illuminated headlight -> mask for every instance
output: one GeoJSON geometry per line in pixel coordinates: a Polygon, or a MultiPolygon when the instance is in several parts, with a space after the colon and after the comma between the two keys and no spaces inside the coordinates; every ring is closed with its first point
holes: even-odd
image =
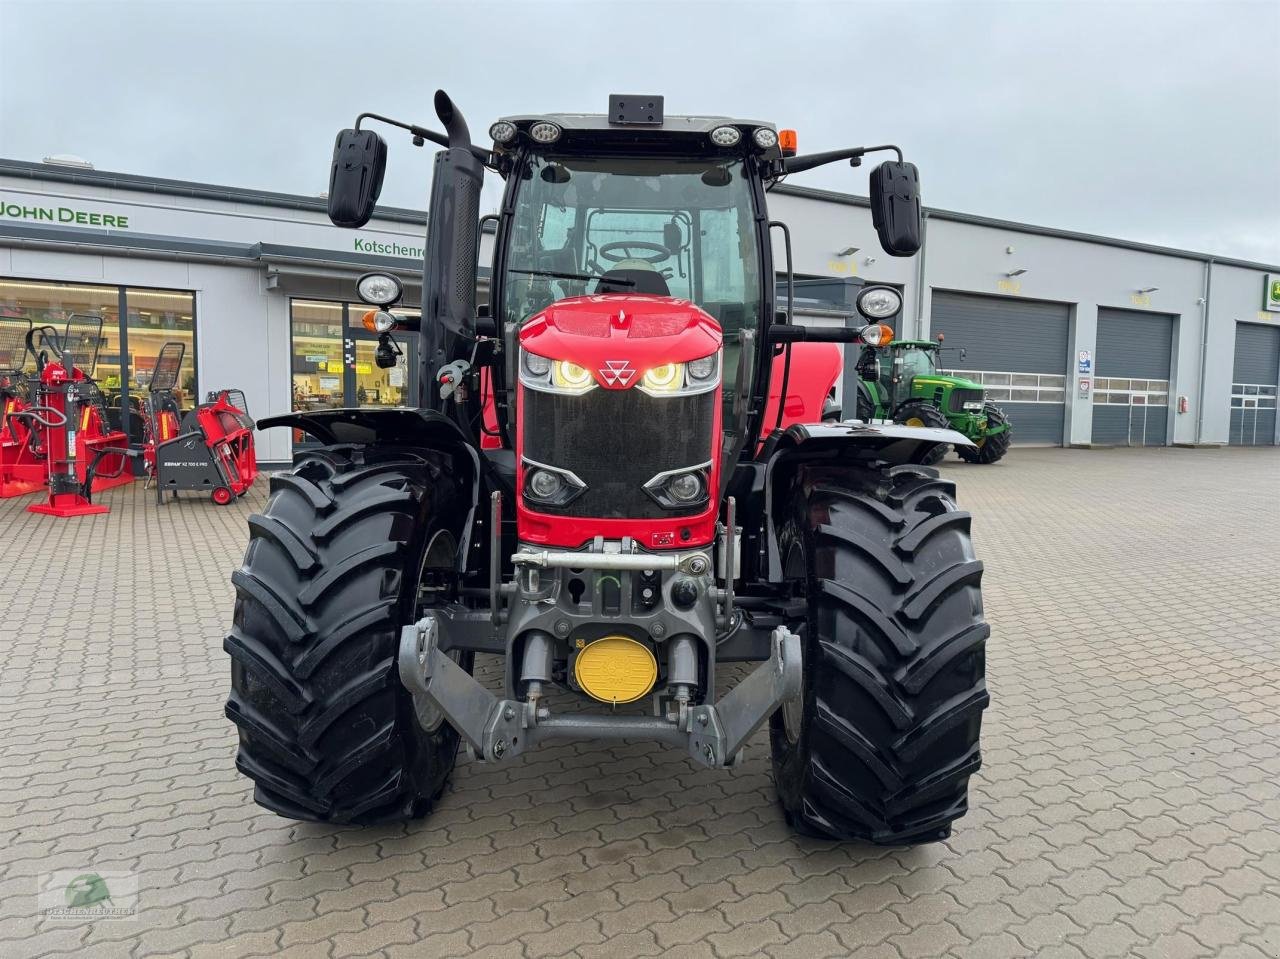
{"type": "Polygon", "coordinates": [[[882,319],[890,317],[898,313],[902,307],[902,296],[897,290],[887,287],[868,287],[858,294],[856,301],[856,307],[861,314],[870,319],[882,319]]]}
{"type": "Polygon", "coordinates": [[[380,273],[369,273],[361,277],[357,283],[357,292],[360,299],[364,302],[379,306],[389,306],[398,301],[403,295],[403,286],[397,278],[388,274],[380,273]]]}
{"type": "Polygon", "coordinates": [[[594,387],[595,383],[591,373],[587,369],[567,360],[556,360],[552,366],[552,382],[555,387],[564,392],[584,392],[594,387]]]}
{"type": "Polygon", "coordinates": [[[520,354],[520,364],[519,375],[520,381],[526,388],[560,394],[579,395],[596,388],[597,384],[590,371],[570,361],[547,358],[521,349],[520,354]]]}
{"type": "Polygon", "coordinates": [[[559,140],[562,134],[562,129],[558,124],[548,121],[539,121],[530,127],[529,134],[536,142],[547,144],[554,143],[559,140]]]}
{"type": "Polygon", "coordinates": [[[508,121],[501,120],[494,123],[489,129],[489,135],[493,141],[500,144],[504,144],[512,140],[517,135],[517,130],[516,126],[508,121]]]}
{"type": "Polygon", "coordinates": [[[586,485],[574,473],[524,459],[524,476],[523,493],[526,500],[544,506],[564,506],[571,502],[586,489],[586,485]]]}
{"type": "Polygon", "coordinates": [[[712,130],[710,134],[711,141],[716,145],[722,147],[731,147],[737,145],[741,139],[741,131],[736,127],[727,125],[718,127],[712,130]]]}
{"type": "Polygon", "coordinates": [[[664,509],[686,509],[706,503],[708,499],[708,486],[711,462],[707,462],[694,467],[667,471],[657,474],[644,485],[645,492],[664,509]]]}
{"type": "Polygon", "coordinates": [[[769,149],[777,145],[778,141],[778,137],[777,132],[767,127],[756,128],[753,134],[753,139],[757,147],[761,149],[769,149]]]}
{"type": "Polygon", "coordinates": [[[984,404],[981,402],[966,402],[962,404],[964,410],[975,411],[980,411],[984,408],[984,404]]]}
{"type": "Polygon", "coordinates": [[[636,388],[652,396],[693,395],[707,392],[716,388],[720,381],[720,355],[719,352],[684,363],[668,363],[645,370],[636,388]]]}

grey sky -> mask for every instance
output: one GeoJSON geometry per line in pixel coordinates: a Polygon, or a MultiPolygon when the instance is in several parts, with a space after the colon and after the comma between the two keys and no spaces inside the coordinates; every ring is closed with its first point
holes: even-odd
{"type": "MultiPolygon", "coordinates": [[[[90,3],[0,1],[0,156],[34,160],[59,151],[80,154],[104,169],[308,194],[324,190],[333,134],[365,109],[435,125],[429,100],[436,86],[446,87],[465,112],[477,141],[502,113],[601,110],[610,92],[663,93],[670,113],[720,113],[771,120],[798,129],[802,152],[865,143],[898,142],[920,167],[926,204],[949,209],[1280,263],[1280,3],[1046,3],[657,3],[90,3]]],[[[394,136],[383,202],[420,208],[425,203],[430,155],[394,136]]],[[[866,194],[866,170],[836,165],[796,177],[793,182],[866,194]]]]}

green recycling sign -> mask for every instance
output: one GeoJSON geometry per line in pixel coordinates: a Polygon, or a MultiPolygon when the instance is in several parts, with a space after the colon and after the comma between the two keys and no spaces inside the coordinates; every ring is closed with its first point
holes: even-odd
{"type": "Polygon", "coordinates": [[[1265,278],[1266,282],[1263,309],[1274,312],[1280,312],[1280,274],[1267,274],[1265,278]]]}

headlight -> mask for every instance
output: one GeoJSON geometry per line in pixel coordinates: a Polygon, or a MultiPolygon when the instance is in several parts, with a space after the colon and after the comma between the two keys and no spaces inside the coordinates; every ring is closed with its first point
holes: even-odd
{"type": "Polygon", "coordinates": [[[693,395],[707,392],[716,388],[720,382],[720,352],[683,363],[668,363],[645,370],[636,387],[652,396],[693,395]]]}
{"type": "Polygon", "coordinates": [[[548,121],[540,121],[530,126],[529,135],[536,141],[543,144],[551,144],[559,140],[562,134],[562,129],[558,124],[548,121]]]}
{"type": "Polygon", "coordinates": [[[728,125],[718,127],[712,130],[709,137],[716,146],[725,147],[732,147],[739,143],[741,136],[741,132],[737,127],[728,125]]]}
{"type": "Polygon", "coordinates": [[[573,501],[587,488],[584,482],[573,472],[552,467],[523,458],[524,474],[523,493],[526,500],[536,505],[563,507],[573,501]]]}
{"type": "Polygon", "coordinates": [[[390,306],[399,300],[403,294],[403,286],[397,278],[388,274],[380,273],[369,273],[361,277],[357,283],[357,292],[360,299],[364,302],[379,306],[390,306]]]}
{"type": "Polygon", "coordinates": [[[516,137],[517,129],[514,124],[504,120],[501,120],[494,123],[489,129],[489,135],[495,143],[504,144],[516,137]]]}
{"type": "Polygon", "coordinates": [[[859,331],[859,335],[863,342],[874,347],[884,346],[892,341],[894,333],[892,327],[884,324],[875,324],[864,327],[859,331]]]}
{"type": "Polygon", "coordinates": [[[897,290],[887,287],[868,287],[858,294],[855,302],[858,310],[862,315],[870,319],[883,319],[893,316],[902,309],[902,298],[897,290]]]}
{"type": "Polygon", "coordinates": [[[962,404],[964,410],[976,411],[980,411],[984,408],[984,404],[981,402],[966,402],[962,404]]]}
{"type": "Polygon", "coordinates": [[[684,364],[669,363],[647,370],[644,374],[642,380],[642,386],[651,392],[662,393],[676,392],[680,389],[684,376],[684,364]]]}
{"type": "Polygon", "coordinates": [[[753,134],[753,139],[758,148],[767,149],[774,147],[778,142],[778,134],[772,129],[765,127],[760,127],[755,130],[753,134]]]}
{"type": "Polygon", "coordinates": [[[556,360],[552,366],[552,384],[560,390],[567,392],[584,392],[592,388],[595,384],[590,372],[586,369],[570,361],[564,360],[556,360]]]}
{"type": "Polygon", "coordinates": [[[530,374],[537,377],[545,377],[550,373],[552,360],[526,351],[521,353],[524,370],[530,374]]]}
{"type": "Polygon", "coordinates": [[[661,472],[645,483],[643,488],[652,499],[665,509],[676,509],[685,510],[708,502],[708,485],[711,463],[707,462],[696,466],[661,472]]]}

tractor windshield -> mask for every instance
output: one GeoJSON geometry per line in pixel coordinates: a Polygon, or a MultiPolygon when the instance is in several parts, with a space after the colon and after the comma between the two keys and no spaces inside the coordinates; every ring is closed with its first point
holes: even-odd
{"type": "Polygon", "coordinates": [[[930,375],[936,372],[933,353],[931,349],[912,346],[899,347],[902,364],[899,375],[903,377],[913,377],[917,375],[930,375]]]}
{"type": "MultiPolygon", "coordinates": [[[[604,291],[666,294],[691,300],[721,322],[728,349],[735,349],[739,329],[757,327],[760,321],[761,281],[751,186],[742,162],[731,158],[703,159],[558,156],[529,155],[517,190],[503,285],[502,321],[518,325],[554,301],[571,296],[596,293],[604,291]]],[[[731,377],[735,367],[726,362],[726,375],[731,377]]]]}

